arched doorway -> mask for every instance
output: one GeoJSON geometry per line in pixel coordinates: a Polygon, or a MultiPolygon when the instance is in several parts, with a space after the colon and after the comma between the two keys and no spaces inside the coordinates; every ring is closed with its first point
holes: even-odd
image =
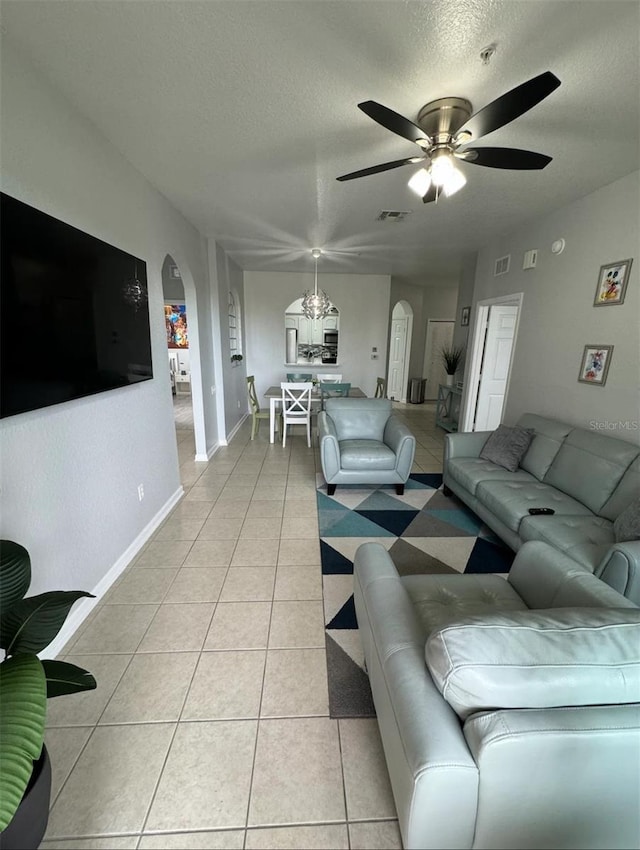
{"type": "Polygon", "coordinates": [[[407,403],[409,361],[410,357],[413,320],[413,311],[408,302],[401,300],[394,305],[391,321],[389,359],[387,385],[387,394],[390,399],[407,403]]]}
{"type": "Polygon", "coordinates": [[[170,253],[163,258],[162,279],[165,327],[167,336],[167,380],[170,384],[174,406],[174,417],[179,429],[193,435],[189,445],[196,460],[207,460],[203,402],[195,287],[190,271],[181,261],[176,261],[170,253]]]}
{"type": "Polygon", "coordinates": [[[174,418],[177,431],[194,429],[193,415],[191,369],[188,326],[189,322],[184,287],[179,268],[171,256],[167,255],[163,264],[162,279],[166,336],[168,355],[169,376],[174,406],[174,418]]]}

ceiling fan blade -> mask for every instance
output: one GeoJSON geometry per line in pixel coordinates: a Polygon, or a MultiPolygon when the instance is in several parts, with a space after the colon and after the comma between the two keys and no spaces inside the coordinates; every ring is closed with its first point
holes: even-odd
{"type": "Polygon", "coordinates": [[[410,141],[416,143],[420,140],[431,144],[431,139],[419,126],[392,110],[374,101],[369,100],[358,104],[358,107],[367,115],[382,126],[394,133],[410,141]]]}
{"type": "Polygon", "coordinates": [[[389,170],[419,161],[415,157],[399,160],[385,163],[343,175],[336,178],[339,181],[344,181],[354,179],[389,170]]]}
{"type": "Polygon", "coordinates": [[[469,148],[455,156],[466,162],[478,165],[494,168],[521,170],[541,170],[552,161],[552,157],[542,154],[526,150],[507,148],[484,147],[482,148],[469,148]]]}
{"type": "Polygon", "coordinates": [[[423,203],[427,203],[432,202],[437,200],[438,194],[437,188],[435,184],[431,183],[428,190],[422,198],[423,203]]]}
{"type": "Polygon", "coordinates": [[[463,133],[470,133],[475,140],[509,123],[536,105],[551,93],[561,84],[559,79],[552,73],[547,71],[516,87],[490,103],[473,115],[469,119],[456,133],[458,140],[463,133]]]}

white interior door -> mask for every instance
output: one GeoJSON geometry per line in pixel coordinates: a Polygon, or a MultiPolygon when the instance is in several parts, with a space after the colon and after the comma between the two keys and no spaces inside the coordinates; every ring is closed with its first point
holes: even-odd
{"type": "Polygon", "coordinates": [[[427,326],[423,375],[427,380],[426,389],[426,398],[432,400],[438,399],[438,385],[445,382],[446,373],[442,362],[441,353],[443,346],[452,344],[455,323],[451,320],[428,320],[427,326]]]}
{"type": "Polygon", "coordinates": [[[404,318],[392,320],[387,390],[388,397],[400,402],[405,397],[406,387],[406,349],[408,318],[404,318]]]}
{"type": "Polygon", "coordinates": [[[486,332],[475,420],[475,431],[493,430],[500,424],[503,410],[518,310],[517,306],[491,306],[486,332]]]}

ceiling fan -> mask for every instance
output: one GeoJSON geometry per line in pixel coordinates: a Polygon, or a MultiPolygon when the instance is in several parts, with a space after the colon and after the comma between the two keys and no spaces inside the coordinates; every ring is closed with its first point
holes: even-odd
{"type": "Polygon", "coordinates": [[[455,167],[456,160],[493,168],[524,170],[538,170],[543,168],[553,159],[543,154],[514,148],[480,147],[465,147],[470,143],[509,123],[536,105],[554,91],[561,83],[553,73],[547,71],[510,90],[474,114],[469,100],[456,97],[445,97],[426,104],[419,112],[416,124],[385,106],[370,100],[357,104],[363,112],[385,128],[414,143],[422,150],[420,155],[385,163],[339,176],[337,181],[347,181],[411,164],[424,163],[423,167],[409,180],[409,186],[421,196],[424,203],[436,201],[442,191],[448,196],[459,190],[467,181],[460,170],[455,167]]]}

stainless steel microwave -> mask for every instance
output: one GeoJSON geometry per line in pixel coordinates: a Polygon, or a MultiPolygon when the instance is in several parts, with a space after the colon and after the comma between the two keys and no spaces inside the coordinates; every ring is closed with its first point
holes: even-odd
{"type": "Polygon", "coordinates": [[[324,330],[324,345],[338,345],[338,330],[324,330]]]}

